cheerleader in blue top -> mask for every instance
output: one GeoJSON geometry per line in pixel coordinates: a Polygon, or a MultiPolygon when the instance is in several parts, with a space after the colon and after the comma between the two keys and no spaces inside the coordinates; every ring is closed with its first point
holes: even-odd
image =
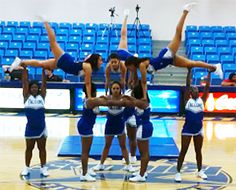
{"type": "Polygon", "coordinates": [[[139,58],[133,55],[128,51],[127,28],[127,23],[128,13],[129,12],[125,11],[125,18],[121,30],[121,36],[120,41],[119,48],[117,52],[121,60],[124,60],[128,71],[130,71],[130,75],[128,83],[133,86],[134,86],[138,83],[138,79],[137,70],[140,70],[144,98],[147,98],[146,95],[147,88],[146,79],[147,72],[152,73],[153,71],[163,69],[169,65],[173,65],[179,67],[188,67],[186,68],[199,67],[206,68],[216,72],[223,79],[223,73],[221,68],[221,64],[212,65],[201,61],[190,60],[184,57],[176,54],[181,44],[182,36],[182,32],[185,20],[189,12],[194,6],[197,3],[189,3],[184,6],[182,15],[177,25],[176,30],[174,36],[172,40],[168,45],[168,46],[164,48],[160,51],[158,56],[154,58],[139,58]]]}
{"type": "Polygon", "coordinates": [[[49,176],[46,165],[46,144],[47,134],[45,120],[45,113],[44,102],[46,94],[46,79],[44,71],[42,73],[42,79],[41,90],[36,80],[29,83],[28,78],[28,71],[24,66],[22,80],[23,89],[23,93],[25,108],[25,112],[27,119],[25,134],[26,144],[25,159],[25,163],[26,167],[21,173],[22,177],[28,175],[30,171],[30,164],[32,156],[32,152],[36,143],[39,150],[39,154],[41,165],[40,173],[44,176],[49,176]]]}
{"type": "Polygon", "coordinates": [[[186,82],[186,87],[187,87],[185,95],[185,99],[186,103],[185,110],[186,111],[185,116],[185,122],[182,130],[181,143],[181,150],[178,158],[177,167],[177,172],[175,176],[175,181],[177,182],[181,182],[182,178],[181,177],[180,171],[186,154],[190,143],[193,136],[193,138],[196,155],[197,165],[198,171],[197,176],[203,179],[207,179],[207,176],[202,169],[202,151],[201,153],[203,142],[203,133],[202,128],[203,126],[204,106],[208,95],[210,83],[210,75],[211,71],[208,71],[207,79],[206,83],[202,97],[199,97],[199,92],[197,87],[190,86],[191,82],[191,70],[189,67],[186,82]]]}
{"type": "Polygon", "coordinates": [[[41,67],[45,69],[54,70],[52,69],[58,68],[62,69],[65,72],[70,74],[77,75],[79,76],[84,75],[84,82],[85,82],[88,94],[88,98],[91,98],[91,80],[92,72],[95,71],[99,70],[102,64],[103,63],[102,58],[99,54],[92,54],[86,57],[84,61],[82,62],[78,62],[74,61],[74,58],[69,54],[64,52],[64,51],[59,45],[56,40],[56,37],[54,32],[49,23],[43,18],[42,19],[47,32],[51,50],[54,55],[54,58],[41,61],[37,60],[21,60],[20,58],[16,57],[16,58],[12,64],[10,70],[11,71],[16,68],[20,65],[26,66],[41,67]]]}
{"type": "MultiPolygon", "coordinates": [[[[134,169],[130,163],[129,161],[128,152],[126,146],[126,136],[124,132],[125,123],[124,121],[123,114],[124,108],[120,106],[110,106],[108,107],[107,116],[107,120],[105,126],[105,146],[103,150],[101,158],[100,163],[94,167],[94,170],[102,170],[106,169],[104,163],[107,157],[113,139],[115,135],[117,135],[122,153],[123,156],[126,162],[126,165],[124,169],[125,170],[132,172],[134,171],[134,169]]],[[[121,86],[119,82],[114,81],[111,85],[110,89],[111,95],[107,97],[108,99],[116,101],[120,101],[122,97],[121,90],[121,86]]]]}

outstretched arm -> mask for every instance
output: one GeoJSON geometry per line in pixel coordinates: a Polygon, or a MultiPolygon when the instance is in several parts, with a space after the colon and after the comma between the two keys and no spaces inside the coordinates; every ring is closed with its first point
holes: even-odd
{"type": "Polygon", "coordinates": [[[211,76],[211,71],[208,71],[208,73],[206,81],[206,85],[205,85],[202,97],[202,99],[204,103],[205,104],[209,91],[211,76]]]}
{"type": "Polygon", "coordinates": [[[24,102],[29,95],[29,86],[28,75],[28,71],[25,66],[24,68],[23,66],[22,79],[22,84],[23,92],[24,102]]]}
{"type": "Polygon", "coordinates": [[[46,95],[46,79],[45,70],[43,69],[42,73],[42,77],[41,90],[41,95],[44,99],[46,95]]]}

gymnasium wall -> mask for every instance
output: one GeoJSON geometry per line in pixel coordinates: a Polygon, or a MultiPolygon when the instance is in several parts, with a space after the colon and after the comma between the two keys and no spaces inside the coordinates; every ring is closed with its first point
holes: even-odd
{"type": "MultiPolygon", "coordinates": [[[[153,40],[171,40],[174,33],[176,24],[181,14],[183,5],[187,2],[191,2],[193,1],[181,0],[0,0],[0,20],[9,21],[15,20],[18,21],[38,21],[36,15],[46,14],[50,21],[63,22],[81,22],[102,23],[100,22],[111,23],[109,8],[113,7],[117,8],[115,12],[118,16],[115,17],[113,22],[121,23],[123,18],[123,10],[127,8],[131,10],[129,21],[129,23],[133,23],[136,16],[135,8],[138,3],[140,7],[139,16],[141,23],[146,23],[151,24],[153,40]]],[[[188,17],[186,24],[193,25],[236,25],[236,14],[235,10],[236,4],[236,0],[194,0],[198,4],[188,17]]]]}

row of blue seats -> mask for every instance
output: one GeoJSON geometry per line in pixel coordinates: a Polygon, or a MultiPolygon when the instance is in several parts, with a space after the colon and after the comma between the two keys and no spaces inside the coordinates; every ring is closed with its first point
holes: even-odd
{"type": "MultiPolygon", "coordinates": [[[[102,30],[109,29],[120,30],[122,26],[123,25],[118,23],[116,24],[112,24],[102,23],[98,24],[94,23],[78,23],[60,22],[61,23],[54,22],[50,22],[51,27],[56,30],[59,29],[65,29],[69,30],[73,29],[82,30],[102,30]]],[[[38,22],[20,21],[21,22],[15,21],[0,21],[0,28],[8,27],[9,28],[44,28],[44,26],[42,22],[38,22]]],[[[127,29],[130,30],[134,30],[136,29],[144,31],[150,31],[150,25],[148,24],[141,24],[137,26],[132,24],[127,24],[127,29]]]]}
{"type": "Polygon", "coordinates": [[[212,32],[214,33],[223,32],[227,33],[236,32],[236,27],[234,26],[214,26],[202,25],[198,26],[194,25],[187,25],[185,31],[188,32],[212,32]]]}

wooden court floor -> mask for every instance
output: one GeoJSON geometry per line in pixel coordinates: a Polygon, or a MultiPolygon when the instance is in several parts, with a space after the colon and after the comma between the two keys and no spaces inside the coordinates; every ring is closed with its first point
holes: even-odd
{"type": "MultiPolygon", "coordinates": [[[[31,181],[31,185],[27,184],[26,181],[21,179],[19,174],[24,166],[24,154],[25,144],[23,136],[24,131],[25,119],[23,116],[17,116],[13,114],[0,113],[0,155],[1,159],[0,170],[0,190],[11,189],[21,190],[40,189],[114,189],[125,190],[130,189],[134,190],[171,189],[219,189],[236,190],[236,184],[236,118],[205,118],[204,125],[204,132],[203,163],[211,172],[218,170],[214,175],[220,176],[215,180],[210,180],[205,183],[201,183],[201,180],[197,179],[194,174],[195,160],[195,155],[192,142],[185,159],[184,172],[182,178],[187,181],[180,183],[175,183],[173,179],[176,165],[176,160],[161,160],[149,162],[152,168],[161,166],[163,167],[167,166],[170,172],[165,172],[160,175],[155,175],[150,168],[149,174],[153,181],[145,183],[131,183],[126,180],[126,175],[119,170],[110,175],[99,175],[100,179],[93,183],[80,182],[76,172],[71,172],[71,170],[64,170],[58,167],[61,170],[49,170],[50,175],[47,181],[35,178],[31,181]],[[65,180],[73,175],[74,180],[65,180]],[[42,183],[48,184],[52,183],[51,187],[42,183]],[[120,178],[116,179],[116,176],[123,176],[120,178]]],[[[47,122],[49,137],[47,143],[47,157],[49,163],[62,166],[64,161],[68,164],[79,162],[70,158],[63,158],[57,157],[57,151],[62,140],[67,136],[77,134],[75,126],[78,119],[74,116],[70,117],[48,115],[47,122]]],[[[159,122],[164,124],[168,131],[168,135],[172,136],[180,149],[180,135],[183,122],[182,118],[175,119],[171,118],[163,118],[159,122]]],[[[39,162],[37,149],[35,149],[31,165],[37,169],[39,162]]],[[[114,161],[108,160],[106,164],[122,165],[122,161],[114,161]]],[[[94,164],[98,163],[98,161],[90,160],[90,163],[94,164]]],[[[97,135],[101,134],[101,131],[96,131],[95,134],[97,135]]]]}

